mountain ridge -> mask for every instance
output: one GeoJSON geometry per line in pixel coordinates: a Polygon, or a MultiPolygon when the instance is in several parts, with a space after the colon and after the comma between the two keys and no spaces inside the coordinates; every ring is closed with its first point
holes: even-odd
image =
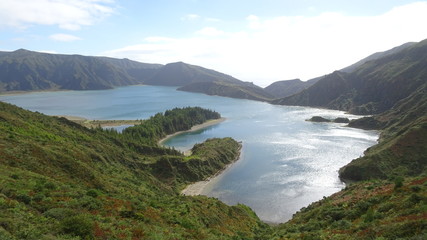
{"type": "MultiPolygon", "coordinates": [[[[269,100],[275,98],[261,88],[249,83],[241,81],[229,75],[205,68],[180,62],[165,64],[167,65],[143,63],[127,59],[74,55],[41,53],[20,49],[12,52],[0,52],[0,92],[19,91],[62,90],[92,90],[109,89],[122,86],[142,84],[153,85],[182,87],[196,83],[211,83],[215,85],[227,85],[226,92],[216,91],[216,95],[238,98],[244,98],[256,100],[269,100]],[[241,93],[244,88],[245,95],[241,93]]],[[[193,86],[181,90],[211,94],[208,89],[197,89],[193,86]]]]}
{"type": "Polygon", "coordinates": [[[346,111],[356,114],[374,114],[383,112],[389,109],[400,100],[408,96],[425,81],[427,61],[427,39],[418,43],[405,48],[399,52],[391,54],[381,58],[366,62],[351,73],[336,71],[327,75],[310,87],[297,94],[284,98],[273,100],[272,104],[289,105],[294,105],[318,107],[324,107],[333,109],[346,111]]]}

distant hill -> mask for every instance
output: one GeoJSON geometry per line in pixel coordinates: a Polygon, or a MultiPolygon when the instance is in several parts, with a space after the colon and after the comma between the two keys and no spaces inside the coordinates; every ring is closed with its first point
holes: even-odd
{"type": "Polygon", "coordinates": [[[22,91],[45,90],[57,90],[61,89],[74,90],[96,90],[143,83],[145,77],[152,75],[154,69],[158,68],[162,65],[155,65],[139,63],[125,59],[122,60],[99,57],[90,57],[78,55],[66,55],[41,53],[22,49],[12,52],[0,52],[0,91],[22,91]]]}
{"type": "Polygon", "coordinates": [[[299,79],[279,81],[275,82],[264,88],[264,90],[271,94],[276,98],[282,98],[287,97],[300,92],[305,89],[311,86],[318,81],[318,80],[322,77],[313,79],[304,82],[299,79]]]}
{"type": "MultiPolygon", "coordinates": [[[[60,90],[92,90],[107,89],[122,86],[141,84],[165,86],[175,86],[180,87],[196,83],[216,83],[214,85],[224,85],[228,88],[219,88],[215,90],[215,95],[237,98],[244,98],[258,100],[267,100],[275,98],[261,88],[234,78],[228,75],[209,69],[180,62],[165,65],[142,63],[126,59],[119,59],[104,57],[96,57],[76,55],[68,55],[41,53],[21,49],[13,52],[0,52],[0,92],[11,91],[60,90]]],[[[188,91],[193,91],[208,94],[212,94],[211,90],[192,86],[181,90],[188,91]]]]}
{"type": "Polygon", "coordinates": [[[366,62],[351,73],[337,71],[324,77],[312,86],[295,95],[279,99],[273,101],[274,104],[307,106],[328,108],[347,111],[357,114],[376,114],[389,110],[399,101],[409,96],[425,82],[427,78],[427,40],[407,47],[402,50],[371,61],[366,62]]]}
{"type": "Polygon", "coordinates": [[[166,65],[160,69],[147,81],[144,83],[151,85],[176,86],[181,86],[178,90],[185,91],[203,93],[210,95],[215,95],[229,97],[265,101],[273,99],[274,97],[263,89],[251,83],[241,81],[228,75],[209,69],[198,66],[188,64],[181,62],[171,63],[166,65]]]}
{"type": "MultiPolygon", "coordinates": [[[[296,94],[309,87],[315,84],[319,80],[324,77],[319,77],[304,82],[298,79],[278,81],[273,83],[265,88],[264,89],[269,93],[273,95],[277,98],[284,98],[296,94]]],[[[354,71],[359,67],[365,63],[374,60],[390,55],[394,54],[415,44],[417,44],[413,42],[409,42],[404,44],[386,51],[382,52],[378,52],[371,55],[343,69],[339,70],[341,72],[350,73],[354,71]]]]}
{"type": "Polygon", "coordinates": [[[184,86],[192,83],[199,82],[218,82],[241,83],[241,81],[230,76],[216,71],[198,66],[188,64],[181,62],[167,64],[156,72],[152,77],[144,82],[149,85],[174,86],[184,86]]]}
{"type": "Polygon", "coordinates": [[[127,59],[121,59],[105,57],[95,57],[113,65],[122,69],[133,78],[143,82],[152,77],[157,71],[163,67],[163,65],[159,64],[143,63],[127,59]]]}
{"type": "Polygon", "coordinates": [[[268,93],[262,88],[250,83],[245,83],[241,82],[237,83],[223,82],[196,82],[191,84],[178,88],[178,90],[184,91],[204,93],[210,95],[215,95],[236,98],[248,99],[253,100],[264,101],[268,101],[275,98],[274,96],[268,93]]]}

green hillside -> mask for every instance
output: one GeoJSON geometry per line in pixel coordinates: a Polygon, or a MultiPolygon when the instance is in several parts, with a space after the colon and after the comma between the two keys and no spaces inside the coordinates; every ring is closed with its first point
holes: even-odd
{"type": "Polygon", "coordinates": [[[274,104],[322,107],[346,111],[357,114],[376,114],[381,113],[390,109],[399,101],[409,96],[426,82],[427,74],[427,39],[395,53],[364,63],[351,73],[341,72],[337,71],[331,74],[327,75],[312,86],[297,94],[284,98],[273,101],[274,104]]]}
{"type": "MultiPolygon", "coordinates": [[[[229,207],[217,200],[205,197],[190,197],[178,195],[179,190],[188,183],[200,180],[218,171],[225,165],[236,159],[239,153],[239,144],[230,138],[209,140],[195,147],[193,155],[186,157],[174,150],[144,143],[128,135],[100,129],[88,129],[63,118],[49,117],[39,113],[34,113],[0,102],[0,239],[250,239],[254,239],[255,235],[266,227],[248,207],[241,205],[229,207]]],[[[171,110],[180,115],[181,109],[171,110]]]]}
{"type": "Polygon", "coordinates": [[[417,176],[427,172],[427,82],[421,88],[416,91],[409,97],[400,101],[397,105],[390,110],[377,116],[364,118],[351,122],[349,126],[354,126],[364,128],[382,128],[380,143],[368,149],[362,157],[354,160],[340,170],[340,175],[343,179],[354,180],[363,180],[377,178],[385,179],[395,176],[417,176]]]}
{"type": "Polygon", "coordinates": [[[269,239],[330,239],[345,240],[352,239],[357,240],[384,239],[427,239],[427,176],[418,178],[409,178],[404,181],[370,181],[351,185],[339,192],[312,204],[296,213],[290,221],[277,227],[273,234],[265,237],[269,239]]]}
{"type": "Polygon", "coordinates": [[[108,58],[94,57],[90,57],[78,55],[65,55],[41,53],[22,49],[12,52],[0,52],[0,92],[9,91],[59,90],[63,89],[70,90],[90,90],[107,89],[120,86],[133,85],[143,83],[144,77],[151,76],[152,72],[160,66],[134,62],[126,59],[120,60],[113,60],[108,58]]]}
{"type": "Polygon", "coordinates": [[[104,57],[96,57],[76,55],[68,55],[41,53],[22,49],[12,52],[0,52],[0,92],[19,91],[62,90],[89,90],[110,89],[116,87],[140,84],[183,87],[182,90],[203,93],[212,95],[212,88],[198,87],[203,84],[222,86],[215,88],[215,95],[256,100],[270,100],[275,98],[263,89],[253,84],[241,81],[230,76],[213,70],[180,62],[163,65],[142,63],[126,59],[119,59],[104,57]]]}

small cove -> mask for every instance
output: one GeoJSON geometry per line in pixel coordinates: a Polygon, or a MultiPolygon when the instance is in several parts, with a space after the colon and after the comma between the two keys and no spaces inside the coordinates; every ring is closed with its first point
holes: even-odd
{"type": "Polygon", "coordinates": [[[157,113],[176,107],[199,106],[217,111],[227,120],[223,122],[194,132],[182,133],[167,140],[163,143],[185,152],[195,144],[213,137],[232,137],[243,143],[243,147],[240,160],[234,164],[211,182],[203,189],[202,194],[218,198],[228,204],[244,203],[250,206],[263,220],[274,223],[287,221],[300,208],[340,190],[344,185],[338,178],[338,169],[363,154],[365,149],[375,144],[378,137],[378,132],[347,128],[344,124],[308,122],[304,120],[314,115],[332,118],[341,117],[355,118],[356,117],[337,111],[299,107],[277,106],[255,101],[235,99],[177,91],[172,87],[130,86],[110,90],[90,91],[44,92],[17,95],[0,95],[0,100],[34,111],[38,111],[50,115],[70,115],[99,120],[127,120],[145,119],[157,113]]]}

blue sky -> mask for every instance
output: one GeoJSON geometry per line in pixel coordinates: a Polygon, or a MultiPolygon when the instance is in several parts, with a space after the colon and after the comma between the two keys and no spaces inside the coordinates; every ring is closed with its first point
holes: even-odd
{"type": "Polygon", "coordinates": [[[323,75],[351,64],[375,52],[386,50],[409,41],[420,41],[427,38],[427,1],[393,0],[348,1],[334,0],[174,0],[0,0],[0,51],[12,51],[20,48],[55,53],[106,56],[131,59],[143,62],[165,64],[171,62],[181,61],[217,70],[245,81],[251,81],[264,87],[273,81],[297,78],[304,80],[323,75]]]}

